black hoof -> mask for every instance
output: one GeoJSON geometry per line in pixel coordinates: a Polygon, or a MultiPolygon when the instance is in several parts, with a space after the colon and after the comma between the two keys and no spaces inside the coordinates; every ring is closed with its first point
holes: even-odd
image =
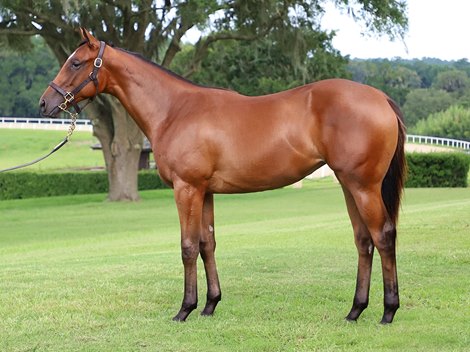
{"type": "Polygon", "coordinates": [[[213,312],[207,312],[204,310],[203,310],[200,315],[202,316],[209,317],[213,316],[213,312]]]}
{"type": "Polygon", "coordinates": [[[384,325],[391,324],[393,322],[394,314],[395,313],[391,313],[389,314],[384,314],[380,322],[380,324],[384,325]]]}
{"type": "Polygon", "coordinates": [[[395,314],[399,307],[399,304],[397,303],[393,305],[386,305],[384,311],[384,313],[382,319],[380,323],[383,324],[383,325],[392,323],[392,322],[394,318],[395,314]]]}
{"type": "Polygon", "coordinates": [[[172,320],[178,322],[185,322],[186,318],[186,317],[179,316],[181,315],[179,314],[175,316],[175,318],[174,316],[172,320]]]}
{"type": "Polygon", "coordinates": [[[219,295],[213,298],[209,298],[208,297],[207,302],[202,312],[201,313],[202,316],[212,316],[218,303],[221,301],[221,296],[219,293],[219,295]]]}

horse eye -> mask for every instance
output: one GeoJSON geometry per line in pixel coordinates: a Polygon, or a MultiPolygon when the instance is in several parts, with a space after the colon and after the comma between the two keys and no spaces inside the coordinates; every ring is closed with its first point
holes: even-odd
{"type": "Polygon", "coordinates": [[[76,69],[80,68],[81,64],[81,62],[77,60],[73,60],[75,61],[72,61],[72,68],[76,69]]]}

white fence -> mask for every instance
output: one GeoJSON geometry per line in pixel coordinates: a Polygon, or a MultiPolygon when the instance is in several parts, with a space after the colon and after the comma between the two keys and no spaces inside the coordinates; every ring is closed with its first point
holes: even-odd
{"type": "MultiPolygon", "coordinates": [[[[61,130],[66,130],[68,125],[71,123],[69,119],[36,118],[14,117],[0,117],[0,128],[29,129],[38,129],[61,130]]],[[[92,131],[92,121],[85,119],[76,119],[76,130],[83,131],[92,131]]]]}
{"type": "Polygon", "coordinates": [[[437,145],[448,147],[458,148],[470,151],[470,142],[465,141],[446,138],[427,136],[413,135],[407,135],[407,142],[410,143],[426,144],[437,145]]]}

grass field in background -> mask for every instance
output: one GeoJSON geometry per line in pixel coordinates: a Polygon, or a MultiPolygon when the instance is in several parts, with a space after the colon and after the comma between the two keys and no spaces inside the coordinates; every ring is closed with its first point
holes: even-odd
{"type": "MultiPolygon", "coordinates": [[[[64,125],[64,131],[16,129],[0,129],[0,169],[10,167],[32,161],[48,153],[65,138],[67,129],[64,125]]],[[[97,142],[97,138],[93,137],[91,132],[79,131],[75,131],[70,140],[61,150],[38,164],[22,169],[22,171],[44,171],[65,170],[87,168],[104,167],[104,161],[102,151],[93,151],[90,147],[97,142]]]]}
{"type": "Polygon", "coordinates": [[[178,310],[182,299],[183,273],[179,249],[179,232],[177,215],[171,190],[142,192],[142,201],[135,203],[110,203],[104,201],[106,195],[95,195],[4,201],[0,203],[0,350],[11,351],[260,351],[468,351],[470,347],[469,323],[470,319],[470,189],[407,189],[398,233],[398,265],[401,294],[401,306],[392,325],[380,326],[383,300],[379,256],[375,255],[370,305],[356,324],[343,321],[351,305],[355,283],[357,256],[342,194],[338,185],[330,181],[307,182],[302,190],[289,188],[257,194],[216,196],[216,217],[217,257],[223,297],[214,317],[199,317],[205,298],[205,281],[203,266],[199,265],[200,308],[191,315],[186,323],[175,323],[170,320],[178,310]]]}

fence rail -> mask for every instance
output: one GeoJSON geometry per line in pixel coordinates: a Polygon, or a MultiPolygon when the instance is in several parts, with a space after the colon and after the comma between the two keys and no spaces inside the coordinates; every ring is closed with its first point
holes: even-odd
{"type": "Polygon", "coordinates": [[[451,139],[447,138],[427,136],[413,135],[407,135],[407,142],[410,143],[426,144],[437,145],[448,147],[458,148],[466,150],[470,150],[470,142],[466,141],[451,139]]]}
{"type": "MultiPolygon", "coordinates": [[[[32,129],[46,129],[61,130],[71,123],[69,119],[36,118],[16,117],[0,117],[0,128],[9,128],[32,129]]],[[[92,124],[91,120],[85,119],[76,119],[76,130],[88,131],[92,131],[92,124]]]]}

